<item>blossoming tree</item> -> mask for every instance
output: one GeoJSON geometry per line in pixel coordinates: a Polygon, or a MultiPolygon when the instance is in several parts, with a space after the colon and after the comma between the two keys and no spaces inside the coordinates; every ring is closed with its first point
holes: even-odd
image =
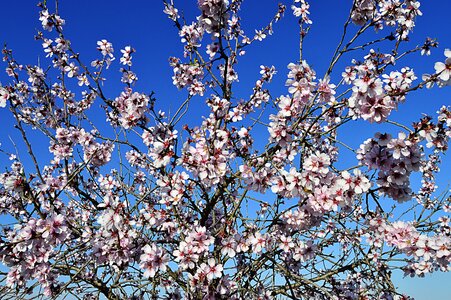
{"type": "Polygon", "coordinates": [[[134,87],[137,77],[132,68],[134,48],[128,46],[121,50],[117,61],[112,44],[104,39],[97,43],[99,58],[89,63],[72,47],[63,30],[65,21],[45,3],[39,5],[43,31],[37,35],[48,58],[48,67],[19,64],[10,49],[3,48],[3,60],[11,80],[0,87],[0,108],[11,113],[26,148],[9,155],[11,163],[0,176],[0,212],[2,216],[0,239],[1,279],[0,293],[4,299],[52,298],[91,299],[409,299],[395,288],[391,276],[396,268],[411,276],[450,270],[451,244],[449,221],[450,196],[437,190],[435,179],[451,133],[451,111],[443,105],[436,116],[425,116],[409,126],[390,121],[389,117],[415,90],[435,86],[451,85],[451,50],[445,50],[445,58],[431,67],[431,75],[418,76],[411,67],[403,66],[403,57],[419,52],[426,56],[438,43],[428,38],[423,45],[409,47],[408,38],[420,13],[418,0],[349,0],[350,14],[344,26],[343,35],[326,72],[318,75],[302,56],[303,43],[312,25],[307,1],[299,0],[286,4],[299,21],[299,61],[289,63],[285,95],[273,95],[267,88],[277,70],[264,65],[247,99],[237,99],[234,92],[238,80],[237,61],[246,58],[246,49],[273,34],[273,26],[288,12],[282,3],[266,27],[245,33],[240,24],[240,0],[198,0],[199,16],[191,22],[182,18],[173,2],[164,2],[161,7],[178,30],[185,51],[179,58],[171,56],[169,63],[173,70],[173,83],[187,98],[179,101],[179,109],[170,114],[158,110],[159,99],[134,87]],[[337,133],[354,122],[390,123],[400,134],[377,132],[363,140],[359,149],[351,149],[341,142],[337,133]],[[119,95],[109,96],[104,71],[119,65],[124,89],[119,95]],[[30,135],[37,135],[48,144],[52,159],[45,162],[37,155],[30,135]],[[196,126],[183,125],[185,116],[204,103],[209,111],[196,126]],[[366,52],[343,69],[336,68],[343,55],[360,48],[366,52]],[[341,151],[354,151],[355,161],[341,162],[341,151]],[[414,172],[422,178],[420,188],[410,184],[414,172]],[[387,26],[394,33],[387,36],[381,34],[387,26]],[[359,44],[362,35],[375,37],[359,44]],[[391,51],[374,51],[382,44],[391,51]],[[30,157],[29,163],[19,159],[22,155],[30,157]]]}

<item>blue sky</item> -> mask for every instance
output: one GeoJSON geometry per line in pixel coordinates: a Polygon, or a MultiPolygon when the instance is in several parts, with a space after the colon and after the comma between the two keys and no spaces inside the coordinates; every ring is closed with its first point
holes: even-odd
{"type": "MultiPolygon", "coordinates": [[[[59,5],[60,13],[66,21],[65,34],[71,40],[73,48],[81,54],[81,59],[88,62],[98,57],[96,42],[101,39],[112,41],[117,57],[121,48],[131,44],[135,49],[133,70],[140,78],[134,89],[144,92],[154,91],[158,100],[157,107],[173,111],[184,99],[172,84],[172,71],[168,64],[169,56],[181,56],[182,46],[176,29],[162,12],[163,6],[160,0],[130,0],[126,1],[112,0],[79,0],[75,1],[61,0],[59,5]]],[[[262,43],[247,48],[248,55],[241,59],[238,69],[240,81],[235,89],[238,97],[247,97],[251,92],[252,85],[258,77],[260,64],[273,65],[279,70],[271,86],[272,95],[286,94],[285,82],[288,63],[298,59],[298,31],[295,19],[287,9],[286,17],[274,27],[275,33],[262,43]]],[[[327,68],[336,45],[341,36],[342,25],[347,17],[351,1],[316,0],[311,2],[311,17],[314,23],[305,43],[304,57],[320,76],[327,68]]],[[[35,1],[18,0],[2,2],[3,13],[0,19],[0,43],[8,43],[8,48],[13,49],[16,59],[23,64],[37,64],[39,58],[42,64],[46,64],[41,45],[33,39],[37,29],[41,29],[35,1]]],[[[421,44],[426,37],[438,38],[439,46],[428,58],[415,54],[398,64],[397,68],[412,65],[417,75],[434,71],[433,66],[436,61],[444,61],[443,49],[451,47],[451,36],[449,30],[449,16],[451,9],[451,1],[443,0],[421,1],[424,16],[418,19],[408,47],[421,44]]],[[[434,114],[443,104],[451,104],[450,89],[420,91],[408,97],[407,102],[392,114],[391,119],[408,124],[420,118],[422,113],[434,114]]],[[[401,288],[419,300],[444,299],[449,297],[451,274],[437,273],[423,280],[403,279],[400,275],[397,281],[401,288]]],[[[245,0],[242,9],[243,24],[249,35],[267,24],[277,9],[277,0],[245,0]]],[[[354,148],[378,130],[378,126],[366,124],[350,129],[341,137],[354,148]]],[[[114,98],[123,90],[117,63],[105,75],[110,78],[106,85],[107,96],[114,98]]],[[[0,119],[6,129],[0,131],[0,142],[9,148],[8,138],[16,136],[6,110],[0,110],[0,119]]],[[[174,1],[187,20],[192,20],[198,12],[194,0],[174,1]]],[[[449,157],[442,166],[441,184],[444,189],[450,181],[449,157]]],[[[332,80],[342,73],[340,68],[350,64],[351,56],[344,56],[332,80]]],[[[356,51],[351,55],[360,59],[368,52],[369,48],[364,51],[356,51]]],[[[41,154],[45,156],[49,145],[38,145],[41,154]]],[[[2,71],[0,75],[0,82],[8,83],[7,75],[2,71]]],[[[203,100],[196,98],[199,103],[203,100]]]]}

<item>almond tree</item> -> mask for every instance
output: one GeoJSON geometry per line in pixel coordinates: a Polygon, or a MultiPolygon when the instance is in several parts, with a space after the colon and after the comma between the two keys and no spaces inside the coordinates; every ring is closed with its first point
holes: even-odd
{"type": "Polygon", "coordinates": [[[24,147],[9,155],[11,163],[0,176],[0,212],[2,216],[0,244],[2,299],[392,299],[410,299],[397,290],[391,278],[394,270],[401,270],[408,276],[423,276],[427,273],[450,270],[451,244],[449,221],[450,196],[434,182],[451,134],[451,111],[447,106],[438,107],[437,116],[425,116],[410,125],[395,123],[389,116],[417,89],[451,85],[451,50],[445,50],[446,58],[431,67],[431,74],[420,76],[403,63],[406,55],[428,55],[439,43],[429,38],[420,46],[409,45],[408,38],[420,13],[418,0],[349,0],[350,12],[327,72],[318,75],[302,55],[304,40],[313,25],[307,1],[299,0],[279,7],[266,27],[247,33],[240,27],[240,0],[198,0],[199,16],[193,20],[184,20],[172,1],[160,5],[179,33],[185,53],[169,59],[174,85],[181,90],[178,110],[170,114],[161,111],[155,94],[133,88],[138,77],[132,70],[134,49],[130,45],[117,52],[107,40],[97,42],[99,59],[86,63],[64,34],[64,19],[44,2],[39,5],[43,31],[37,34],[46,54],[45,66],[23,65],[16,61],[11,50],[4,48],[2,57],[11,80],[0,87],[0,108],[13,116],[24,147]],[[284,14],[293,13],[299,20],[299,61],[288,63],[286,95],[273,95],[267,87],[277,72],[274,67],[263,65],[247,100],[235,97],[238,85],[237,63],[246,57],[246,50],[270,36],[284,14]],[[340,141],[339,134],[361,120],[368,123],[387,123],[400,133],[375,132],[354,149],[340,141]],[[105,69],[121,66],[123,91],[118,95],[109,95],[105,69]],[[29,138],[35,136],[48,143],[52,160],[43,160],[29,138]],[[207,105],[209,114],[197,117],[198,126],[184,125],[187,114],[195,114],[198,105],[207,105]],[[338,69],[336,64],[352,51],[356,55],[347,68],[338,69]],[[354,151],[355,161],[342,162],[339,152],[354,151]],[[423,177],[419,189],[410,183],[414,172],[423,177]],[[391,51],[378,52],[379,45],[390,47],[391,51]],[[393,33],[385,36],[385,27],[393,33]]]}

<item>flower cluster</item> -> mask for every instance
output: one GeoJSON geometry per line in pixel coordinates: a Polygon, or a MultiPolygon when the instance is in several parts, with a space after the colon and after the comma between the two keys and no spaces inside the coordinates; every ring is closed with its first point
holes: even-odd
{"type": "Polygon", "coordinates": [[[368,22],[374,22],[376,28],[380,30],[385,25],[393,27],[396,26],[397,34],[401,40],[407,39],[408,34],[412,31],[415,25],[415,18],[422,15],[422,13],[419,9],[420,5],[420,1],[410,0],[380,0],[376,1],[366,0],[360,0],[355,3],[351,16],[353,22],[358,25],[363,26],[368,22]]]}
{"type": "Polygon", "coordinates": [[[8,273],[6,284],[11,287],[23,284],[28,280],[35,279],[43,286],[45,295],[50,296],[55,288],[57,274],[51,267],[50,261],[53,256],[58,254],[53,249],[69,238],[70,234],[65,222],[65,216],[54,213],[45,219],[36,219],[32,218],[23,222],[22,225],[16,225],[13,229],[8,232],[7,237],[11,242],[10,247],[3,247],[0,251],[0,256],[2,261],[11,267],[8,273]]]}
{"type": "Polygon", "coordinates": [[[200,21],[203,27],[209,33],[218,38],[220,30],[227,24],[228,15],[227,14],[227,8],[229,4],[229,0],[199,0],[198,2],[199,8],[202,13],[200,17],[200,21]]]}
{"type": "Polygon", "coordinates": [[[436,267],[446,272],[451,267],[450,262],[451,250],[451,240],[448,236],[441,234],[430,236],[423,234],[417,230],[414,224],[400,221],[392,223],[388,223],[379,217],[375,217],[367,220],[370,226],[371,232],[366,234],[369,244],[378,248],[382,247],[383,242],[395,247],[401,252],[414,258],[404,267],[405,274],[413,276],[423,276],[427,273],[433,272],[436,267]]]}
{"type": "Polygon", "coordinates": [[[55,14],[50,14],[48,10],[46,9],[40,12],[39,22],[40,20],[43,28],[44,29],[48,31],[52,31],[53,28],[56,27],[60,30],[61,30],[63,25],[65,24],[65,20],[60,17],[59,15],[55,14]]]}
{"type": "Polygon", "coordinates": [[[146,123],[147,120],[145,114],[148,110],[149,98],[147,95],[132,91],[132,89],[128,88],[117,97],[112,104],[115,110],[109,113],[109,118],[113,121],[118,121],[120,125],[126,129],[135,126],[139,123],[146,123]]]}
{"type": "Polygon", "coordinates": [[[308,24],[312,24],[312,22],[309,17],[308,15],[310,14],[309,10],[310,6],[305,0],[297,0],[293,1],[296,3],[300,3],[300,6],[292,5],[291,7],[293,11],[293,13],[296,17],[300,17],[304,23],[308,24]]]}
{"type": "Polygon", "coordinates": [[[379,170],[377,182],[380,187],[380,191],[391,198],[400,202],[410,200],[412,196],[412,191],[410,187],[410,176],[412,172],[419,170],[422,154],[419,146],[415,141],[409,140],[402,131],[397,138],[393,138],[390,134],[383,134],[377,133],[374,138],[366,140],[359,148],[357,157],[363,165],[367,167],[371,170],[379,170]]]}
{"type": "Polygon", "coordinates": [[[177,135],[178,131],[169,129],[167,124],[162,124],[155,127],[151,127],[145,130],[142,135],[142,139],[144,144],[149,147],[148,156],[152,159],[154,168],[158,168],[165,167],[169,163],[171,158],[175,155],[174,150],[174,144],[177,139],[177,135]]]}
{"type": "Polygon", "coordinates": [[[189,91],[190,95],[197,95],[203,96],[205,89],[205,87],[202,81],[204,75],[203,68],[201,68],[199,64],[195,63],[191,64],[185,64],[181,63],[179,59],[175,58],[170,58],[170,64],[173,68],[174,74],[173,78],[173,83],[177,88],[181,89],[187,87],[189,91]]]}
{"type": "Polygon", "coordinates": [[[168,262],[169,262],[169,257],[162,248],[157,247],[154,243],[151,245],[147,245],[143,247],[143,253],[140,257],[140,267],[145,270],[144,275],[146,277],[154,277],[157,272],[159,271],[163,272],[166,271],[168,262]]]}
{"type": "Polygon", "coordinates": [[[360,117],[371,122],[375,122],[380,123],[385,121],[390,114],[398,105],[398,103],[403,102],[405,98],[405,93],[411,86],[416,77],[411,69],[406,67],[399,71],[393,71],[389,74],[382,74],[383,80],[379,78],[379,66],[388,64],[393,62],[393,56],[389,55],[379,54],[372,50],[365,58],[364,62],[353,67],[348,67],[342,75],[346,82],[353,85],[352,89],[353,93],[348,100],[348,105],[350,109],[350,115],[360,117]]]}
{"type": "Polygon", "coordinates": [[[80,129],[72,127],[70,128],[57,128],[56,131],[55,139],[51,141],[49,150],[54,156],[54,161],[57,163],[72,156],[75,145],[79,145],[83,148],[85,162],[89,163],[95,166],[101,166],[110,161],[112,152],[114,148],[114,144],[108,142],[104,143],[98,143],[92,133],[87,132],[82,128],[80,129]]]}

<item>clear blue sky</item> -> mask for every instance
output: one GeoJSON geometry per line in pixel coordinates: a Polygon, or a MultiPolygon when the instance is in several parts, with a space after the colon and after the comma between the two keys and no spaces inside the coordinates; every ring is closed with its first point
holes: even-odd
{"type": "MultiPolygon", "coordinates": [[[[113,43],[116,54],[119,58],[119,49],[131,44],[136,50],[133,69],[140,79],[134,89],[144,92],[155,91],[160,107],[167,109],[176,109],[183,99],[172,84],[172,71],[168,64],[168,56],[181,56],[182,48],[177,31],[167,17],[162,12],[163,6],[160,0],[130,0],[126,1],[112,0],[60,0],[60,13],[66,21],[65,32],[77,52],[81,53],[81,59],[88,62],[97,57],[96,41],[106,39],[113,43]]],[[[235,88],[239,96],[246,97],[251,93],[251,87],[257,78],[260,64],[276,66],[278,73],[271,87],[273,95],[286,94],[285,81],[287,64],[298,59],[298,38],[296,20],[287,9],[286,17],[274,27],[275,34],[257,46],[250,47],[247,54],[240,62],[238,70],[240,78],[239,88],[235,88]]],[[[324,0],[311,0],[311,17],[314,23],[305,45],[304,57],[320,76],[326,70],[336,45],[341,36],[342,25],[346,19],[351,1],[324,0]]],[[[42,64],[45,59],[40,43],[33,40],[37,29],[41,30],[36,2],[31,0],[2,1],[2,16],[0,20],[0,43],[6,42],[14,51],[16,59],[23,64],[36,64],[39,56],[42,64]]],[[[451,0],[423,0],[421,8],[424,16],[419,18],[410,42],[411,47],[422,43],[426,37],[437,38],[440,44],[430,57],[422,57],[415,55],[401,62],[398,67],[413,65],[417,75],[434,71],[433,66],[436,61],[444,61],[443,50],[451,47],[450,20],[451,0]]],[[[411,95],[400,109],[392,114],[392,119],[409,124],[421,117],[421,113],[434,114],[442,104],[451,105],[450,88],[441,90],[423,91],[411,95]]],[[[401,279],[397,280],[400,287],[418,300],[439,299],[451,299],[451,274],[437,273],[423,280],[401,279]]],[[[250,36],[258,28],[265,26],[276,10],[278,1],[272,0],[245,0],[241,10],[244,27],[250,36]]],[[[107,96],[113,98],[124,89],[119,80],[118,65],[117,61],[106,76],[111,79],[106,83],[107,96]]],[[[377,125],[358,127],[359,139],[354,132],[343,136],[346,142],[355,147],[375,132],[377,125]]],[[[16,136],[6,110],[0,110],[0,119],[4,128],[0,133],[0,141],[8,148],[8,136],[16,136]]],[[[195,0],[175,0],[177,6],[189,21],[198,13],[195,0]]],[[[450,162],[449,157],[442,167],[442,188],[450,181],[450,162]]],[[[0,75],[0,82],[8,83],[7,75],[2,71],[0,75]]],[[[339,68],[349,64],[351,56],[344,58],[339,68]]],[[[369,49],[352,54],[361,59],[369,49]]],[[[42,155],[47,151],[48,145],[44,144],[40,150],[42,155]]]]}

